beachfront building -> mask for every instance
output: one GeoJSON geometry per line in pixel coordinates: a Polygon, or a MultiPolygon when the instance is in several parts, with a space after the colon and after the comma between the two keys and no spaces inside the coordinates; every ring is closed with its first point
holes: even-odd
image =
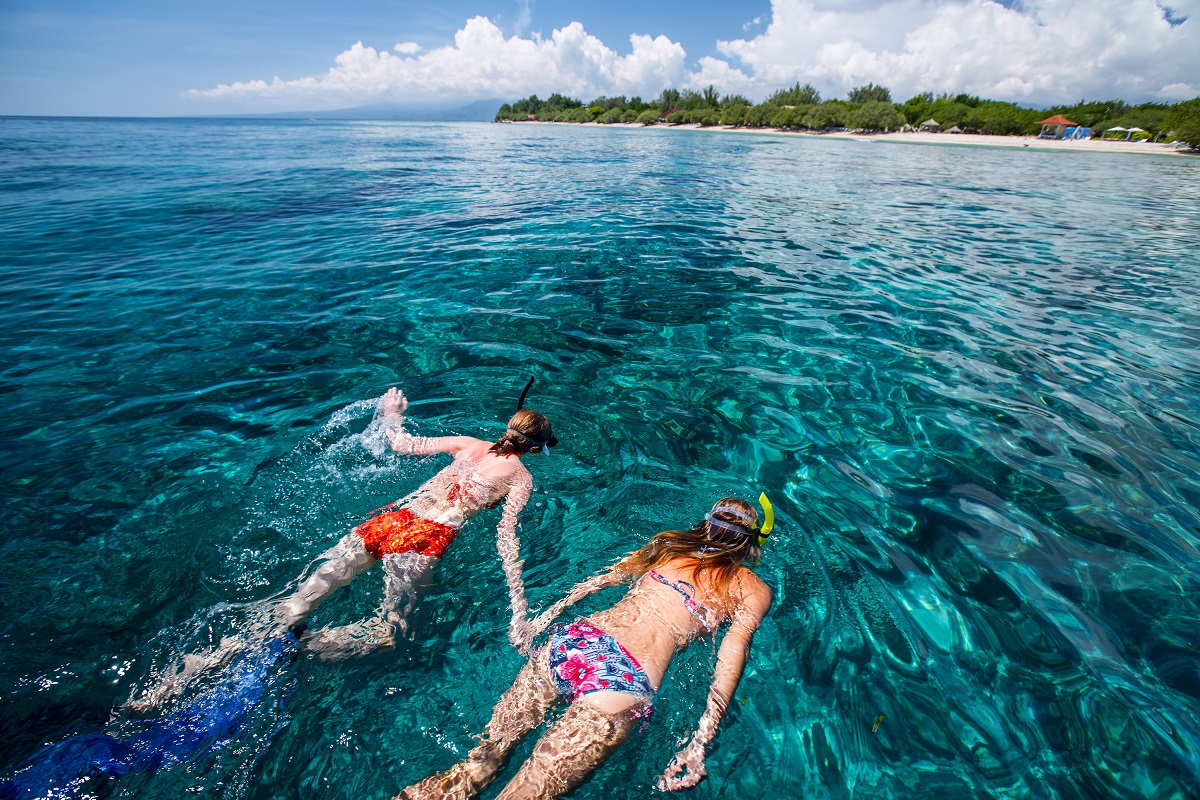
{"type": "Polygon", "coordinates": [[[1079,138],[1073,135],[1079,129],[1078,124],[1061,115],[1055,115],[1038,122],[1042,127],[1037,139],[1054,139],[1059,140],[1067,138],[1079,138]]]}
{"type": "Polygon", "coordinates": [[[940,124],[935,119],[931,118],[919,124],[919,131],[924,132],[938,132],[940,128],[940,124]]]}

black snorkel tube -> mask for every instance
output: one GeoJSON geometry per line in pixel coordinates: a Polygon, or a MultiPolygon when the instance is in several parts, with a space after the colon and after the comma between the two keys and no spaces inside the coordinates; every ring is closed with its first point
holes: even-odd
{"type": "Polygon", "coordinates": [[[516,407],[516,411],[522,410],[525,399],[530,389],[534,383],[535,378],[531,376],[521,393],[516,407]]]}

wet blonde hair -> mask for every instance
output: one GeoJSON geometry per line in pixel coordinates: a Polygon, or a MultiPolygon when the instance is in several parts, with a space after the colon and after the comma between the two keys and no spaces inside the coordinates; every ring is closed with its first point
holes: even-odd
{"type": "Polygon", "coordinates": [[[691,559],[695,561],[692,573],[694,578],[703,578],[715,588],[722,590],[734,579],[743,564],[757,565],[761,558],[761,549],[758,542],[758,514],[755,508],[741,499],[729,497],[716,502],[709,516],[716,524],[706,519],[687,530],[669,530],[658,533],[645,545],[630,556],[628,565],[632,574],[642,574],[675,558],[691,559]],[[737,509],[750,523],[731,512],[727,508],[737,509]]]}
{"type": "Polygon", "coordinates": [[[557,439],[553,436],[550,423],[547,417],[539,412],[528,409],[522,409],[517,411],[509,421],[507,427],[521,435],[507,432],[498,439],[488,451],[501,455],[537,453],[544,451],[546,447],[533,442],[542,442],[551,447],[557,445],[557,439]]]}

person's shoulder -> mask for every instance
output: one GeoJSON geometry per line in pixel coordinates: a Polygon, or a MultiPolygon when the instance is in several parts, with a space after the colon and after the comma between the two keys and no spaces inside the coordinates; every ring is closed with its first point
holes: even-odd
{"type": "Polygon", "coordinates": [[[460,452],[465,456],[473,460],[478,461],[487,455],[489,449],[493,443],[471,436],[463,435],[457,435],[455,436],[446,438],[455,442],[460,452]]]}
{"type": "Polygon", "coordinates": [[[760,604],[764,603],[769,606],[773,598],[773,594],[769,586],[755,573],[751,569],[742,566],[737,575],[740,586],[741,601],[745,604],[760,604]]]}
{"type": "Polygon", "coordinates": [[[514,474],[528,477],[532,477],[531,473],[524,463],[522,463],[522,459],[514,457],[510,457],[504,460],[509,466],[509,470],[514,474]]]}

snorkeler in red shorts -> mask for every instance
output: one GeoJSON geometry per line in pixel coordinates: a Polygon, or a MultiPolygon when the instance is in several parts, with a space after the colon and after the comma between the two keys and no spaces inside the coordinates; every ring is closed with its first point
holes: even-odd
{"type": "Polygon", "coordinates": [[[276,616],[283,624],[297,625],[337,588],[349,584],[359,573],[379,561],[384,571],[385,599],[376,617],[346,626],[323,629],[303,636],[304,647],[332,659],[364,653],[393,643],[395,632],[406,628],[406,619],[438,560],[469,518],[504,501],[503,512],[497,528],[497,545],[508,584],[513,615],[510,635],[515,641],[526,622],[527,605],[520,574],[519,549],[515,531],[517,518],[532,493],[532,476],[519,460],[526,454],[544,452],[557,443],[548,420],[542,413],[521,408],[532,379],[521,395],[516,414],[509,420],[506,431],[495,443],[465,436],[428,438],[411,436],[403,431],[402,423],[408,400],[394,387],[381,399],[377,416],[394,451],[408,455],[452,454],[454,460],[412,494],[358,526],[323,556],[323,564],[276,608],[276,616]]]}

